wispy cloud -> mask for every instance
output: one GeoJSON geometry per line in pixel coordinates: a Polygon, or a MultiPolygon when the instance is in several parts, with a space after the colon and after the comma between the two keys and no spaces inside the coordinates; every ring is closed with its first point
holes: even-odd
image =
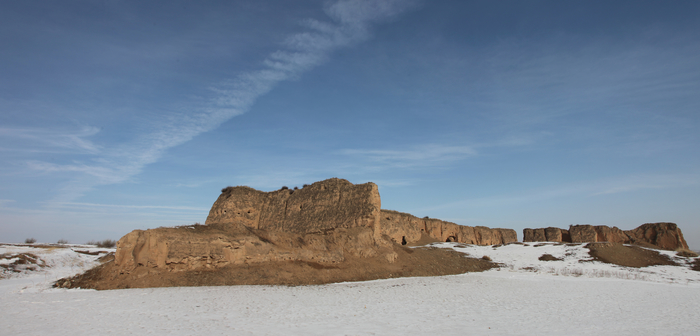
{"type": "Polygon", "coordinates": [[[468,208],[503,207],[565,197],[594,197],[613,194],[626,193],[648,189],[665,189],[678,188],[700,184],[700,176],[691,174],[639,174],[569,184],[546,188],[533,189],[515,194],[509,194],[487,197],[465,199],[416,210],[420,212],[454,208],[468,208]]]}
{"type": "Polygon", "coordinates": [[[388,150],[348,149],[340,151],[340,154],[354,157],[369,161],[373,163],[378,164],[396,167],[406,167],[432,165],[449,161],[457,160],[477,155],[477,151],[472,146],[446,146],[434,144],[416,146],[410,149],[398,150],[388,150]]]}
{"type": "Polygon", "coordinates": [[[64,164],[55,164],[39,161],[29,161],[27,164],[30,169],[47,173],[64,172],[75,172],[89,175],[107,183],[115,183],[120,182],[123,180],[116,170],[111,168],[100,166],[81,164],[66,165],[64,164]]]}
{"type": "Polygon", "coordinates": [[[654,175],[645,174],[641,175],[635,175],[600,183],[595,186],[596,190],[591,193],[592,196],[622,193],[646,189],[663,189],[680,187],[696,185],[700,184],[700,176],[694,175],[654,175]]]}
{"type": "Polygon", "coordinates": [[[207,212],[211,209],[207,208],[202,208],[186,206],[169,206],[147,205],[128,205],[106,204],[89,203],[73,202],[56,202],[52,203],[52,207],[63,208],[69,208],[90,209],[88,208],[97,209],[107,208],[114,209],[145,209],[187,211],[201,212],[203,211],[207,212]]]}
{"type": "Polygon", "coordinates": [[[19,139],[32,148],[21,148],[18,150],[24,150],[41,151],[45,152],[54,151],[58,148],[70,150],[74,152],[90,154],[98,154],[102,148],[85,138],[95,135],[99,132],[98,128],[86,126],[77,131],[69,132],[65,132],[49,129],[27,128],[12,128],[0,127],[0,137],[12,139],[19,139]]]}
{"type": "Polygon", "coordinates": [[[547,135],[541,132],[540,134],[513,136],[488,143],[476,143],[469,145],[427,144],[421,144],[409,146],[401,149],[345,149],[338,152],[338,154],[348,156],[353,158],[355,162],[360,162],[364,165],[368,164],[372,165],[376,168],[402,168],[434,166],[444,165],[448,163],[478,156],[482,150],[503,147],[513,147],[526,146],[535,143],[537,139],[547,135]]]}
{"type": "Polygon", "coordinates": [[[0,199],[0,207],[3,207],[11,203],[13,203],[16,201],[14,200],[4,199],[0,199]]]}
{"type": "Polygon", "coordinates": [[[697,107],[697,100],[684,98],[694,97],[698,84],[698,68],[693,56],[700,50],[700,45],[695,39],[682,36],[663,41],[641,38],[621,43],[613,39],[588,41],[572,36],[560,36],[537,42],[530,41],[504,40],[483,52],[488,54],[488,62],[483,66],[489,74],[488,80],[475,90],[483,89],[488,95],[489,112],[516,126],[531,126],[574,114],[623,115],[655,116],[657,121],[673,119],[672,115],[681,115],[697,107]]]}
{"type": "Polygon", "coordinates": [[[324,9],[330,20],[326,21],[307,19],[301,22],[306,31],[291,35],[283,42],[283,48],[272,53],[262,61],[261,69],[243,74],[225,83],[212,87],[213,97],[205,106],[193,112],[174,113],[158,124],[156,131],[139,136],[131,142],[103,151],[83,139],[86,134],[66,138],[63,143],[101,154],[98,159],[91,163],[63,165],[35,162],[29,164],[30,168],[46,172],[72,172],[83,174],[63,187],[63,192],[55,198],[56,202],[72,200],[96,186],[124,182],[142,171],[145,166],[159,160],[166,150],[189,141],[199,134],[212,130],[231,118],[247,112],[256,100],[270,91],[277,83],[297,78],[303,73],[325,62],[333,51],[356,44],[369,38],[372,24],[392,18],[413,7],[416,2],[409,0],[341,0],[327,4],[324,9]]]}

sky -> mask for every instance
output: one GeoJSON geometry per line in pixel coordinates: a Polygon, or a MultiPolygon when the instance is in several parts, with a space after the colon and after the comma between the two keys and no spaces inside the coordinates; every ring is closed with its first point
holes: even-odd
{"type": "Polygon", "coordinates": [[[339,176],[354,183],[376,182],[384,208],[451,221],[463,225],[514,228],[522,240],[522,228],[587,224],[616,226],[626,231],[648,222],[677,222],[691,248],[700,249],[700,56],[700,3],[695,1],[429,1],[411,0],[261,1],[81,1],[0,2],[0,242],[20,242],[32,236],[41,242],[117,239],[135,229],[203,223],[222,187],[243,185],[270,192],[339,176]]]}

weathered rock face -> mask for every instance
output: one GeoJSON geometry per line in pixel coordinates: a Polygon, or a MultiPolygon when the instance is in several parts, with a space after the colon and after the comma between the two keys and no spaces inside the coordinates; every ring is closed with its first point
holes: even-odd
{"type": "Polygon", "coordinates": [[[421,235],[425,234],[439,241],[448,241],[481,245],[485,245],[504,244],[517,241],[517,235],[515,231],[511,229],[495,229],[479,226],[476,227],[464,226],[453,223],[431,218],[419,218],[409,214],[390,210],[381,210],[381,220],[380,218],[381,233],[397,243],[408,244],[414,243],[421,239],[421,235]]]}
{"type": "Polygon", "coordinates": [[[527,228],[523,230],[524,235],[523,238],[523,242],[551,241],[552,242],[562,242],[564,236],[569,236],[568,231],[553,227],[544,228],[532,229],[527,228]]]}
{"type": "Polygon", "coordinates": [[[296,260],[319,263],[336,263],[344,260],[346,254],[359,257],[371,257],[383,254],[390,263],[396,256],[389,246],[389,242],[380,239],[379,228],[380,200],[377,186],[372,183],[355,185],[345,180],[334,178],[295,190],[284,189],[271,192],[263,192],[247,187],[231,187],[224,189],[212,208],[205,225],[133,231],[118,241],[115,264],[125,269],[131,269],[140,266],[185,270],[222,267],[233,264],[296,260]]]}
{"type": "Polygon", "coordinates": [[[563,237],[563,234],[561,229],[552,227],[547,227],[549,228],[544,229],[545,233],[545,237],[547,241],[562,241],[563,237]]]}
{"type": "Polygon", "coordinates": [[[620,229],[616,227],[610,227],[600,225],[602,226],[593,226],[596,233],[596,240],[600,242],[624,243],[630,240],[628,236],[625,232],[620,229]]]}
{"type": "Polygon", "coordinates": [[[577,243],[584,242],[605,242],[629,244],[647,245],[658,248],[673,250],[680,248],[688,249],[688,247],[679,228],[673,223],[649,223],[641,226],[633,230],[624,231],[616,227],[612,227],[601,225],[596,226],[588,225],[572,225],[569,230],[550,227],[545,229],[524,229],[524,242],[544,241],[577,243]]]}
{"type": "Polygon", "coordinates": [[[261,230],[235,230],[215,226],[211,227],[199,225],[195,226],[132,231],[119,240],[115,257],[115,264],[123,269],[128,270],[141,266],[157,268],[165,268],[173,271],[216,268],[232,265],[279,261],[300,261],[320,263],[335,263],[343,261],[346,255],[372,257],[385,252],[388,262],[394,258],[393,252],[379,245],[374,239],[372,231],[366,228],[339,229],[323,234],[312,234],[302,235],[280,232],[268,232],[261,230]]]}
{"type": "Polygon", "coordinates": [[[256,229],[296,233],[299,234],[318,233],[333,229],[342,228],[366,227],[378,230],[381,203],[377,185],[373,183],[355,185],[346,180],[334,178],[312,184],[301,189],[284,189],[271,192],[263,192],[247,187],[227,187],[213,205],[207,218],[205,224],[240,225],[256,229]]]}
{"type": "Polygon", "coordinates": [[[572,242],[576,243],[581,242],[597,242],[597,235],[595,229],[590,225],[572,225],[569,230],[572,242]]]}
{"type": "Polygon", "coordinates": [[[535,229],[531,229],[527,228],[523,230],[523,241],[525,242],[542,241],[548,241],[546,237],[545,230],[544,228],[535,229]]]}
{"type": "Polygon", "coordinates": [[[633,243],[638,241],[649,243],[664,249],[674,250],[680,248],[688,249],[688,245],[684,238],[680,229],[673,223],[647,223],[633,230],[625,231],[633,243]]]}

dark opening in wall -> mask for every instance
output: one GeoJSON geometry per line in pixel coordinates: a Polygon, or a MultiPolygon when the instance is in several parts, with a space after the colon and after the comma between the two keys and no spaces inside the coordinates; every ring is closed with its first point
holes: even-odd
{"type": "Polygon", "coordinates": [[[457,241],[455,236],[449,236],[446,241],[447,242],[455,242],[457,241]]]}
{"type": "Polygon", "coordinates": [[[401,244],[404,245],[408,244],[407,243],[406,238],[405,240],[405,236],[402,236],[402,240],[401,244]]]}

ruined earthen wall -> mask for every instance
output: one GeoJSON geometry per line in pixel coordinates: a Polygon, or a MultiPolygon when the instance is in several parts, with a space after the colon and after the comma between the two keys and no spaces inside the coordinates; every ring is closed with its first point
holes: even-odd
{"type": "Polygon", "coordinates": [[[616,227],[612,227],[601,225],[573,225],[567,230],[552,227],[537,229],[530,229],[528,228],[523,230],[523,242],[529,242],[543,241],[576,243],[591,242],[609,242],[629,244],[651,245],[651,246],[663,249],[674,250],[680,248],[688,248],[681,231],[675,223],[647,223],[635,229],[624,231],[616,227]]]}
{"type": "Polygon", "coordinates": [[[484,245],[504,244],[517,241],[517,235],[515,231],[511,229],[493,229],[481,226],[473,227],[460,225],[453,223],[431,218],[419,218],[410,214],[389,210],[381,210],[380,229],[381,233],[398,243],[414,243],[421,239],[421,234],[426,234],[434,239],[441,241],[451,241],[471,244],[484,245]]]}
{"type": "Polygon", "coordinates": [[[659,247],[663,249],[674,250],[680,248],[687,249],[689,248],[680,229],[675,223],[661,222],[663,223],[648,223],[640,226],[632,230],[625,231],[625,232],[633,243],[638,242],[645,242],[659,247]]]}
{"type": "Polygon", "coordinates": [[[334,178],[314,183],[301,189],[283,189],[271,192],[263,192],[247,187],[233,187],[225,188],[212,207],[205,225],[133,231],[118,240],[115,264],[126,270],[140,266],[186,270],[223,267],[232,264],[295,260],[322,263],[332,263],[344,261],[346,255],[369,257],[384,253],[390,262],[396,256],[384,241],[378,240],[379,217],[381,205],[377,186],[372,183],[354,185],[346,180],[334,178]]]}
{"type": "Polygon", "coordinates": [[[342,228],[365,227],[378,229],[381,202],[377,186],[373,183],[355,185],[344,179],[333,178],[308,185],[300,189],[284,189],[271,192],[263,192],[247,187],[231,187],[224,189],[212,207],[206,221],[207,225],[216,224],[223,225],[230,224],[265,230],[289,232],[301,234],[322,232],[333,229],[342,228]]]}

